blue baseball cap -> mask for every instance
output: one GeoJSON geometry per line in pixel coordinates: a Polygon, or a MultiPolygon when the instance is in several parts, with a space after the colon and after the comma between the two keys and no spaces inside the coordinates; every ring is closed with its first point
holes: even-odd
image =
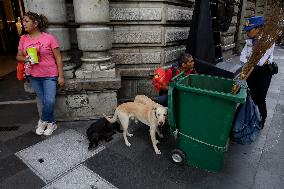
{"type": "Polygon", "coordinates": [[[264,25],[264,20],[263,16],[256,16],[248,18],[247,18],[244,26],[243,27],[243,31],[247,31],[246,32],[250,30],[259,26],[264,25]]]}

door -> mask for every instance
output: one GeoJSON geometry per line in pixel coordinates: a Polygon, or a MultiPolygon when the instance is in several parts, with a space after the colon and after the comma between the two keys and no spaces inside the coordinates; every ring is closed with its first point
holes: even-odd
{"type": "Polygon", "coordinates": [[[23,12],[21,0],[12,0],[8,1],[4,0],[0,0],[0,55],[15,55],[17,52],[17,48],[19,40],[20,33],[19,32],[20,30],[19,25],[20,21],[18,18],[22,17],[23,12]],[[19,21],[18,23],[16,22],[19,21]]]}

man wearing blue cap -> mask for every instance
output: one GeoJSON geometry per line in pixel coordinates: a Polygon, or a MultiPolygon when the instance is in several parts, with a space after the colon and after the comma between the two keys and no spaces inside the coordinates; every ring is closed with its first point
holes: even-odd
{"type": "MultiPolygon", "coordinates": [[[[268,64],[271,64],[273,60],[273,53],[275,45],[274,43],[266,52],[255,67],[250,75],[247,79],[247,83],[250,90],[250,93],[253,100],[258,107],[262,118],[261,123],[262,129],[264,126],[265,120],[267,116],[266,99],[267,92],[271,81],[272,75],[268,68],[268,64]]],[[[248,38],[244,47],[241,53],[240,60],[244,65],[251,56],[253,47],[257,42],[257,37],[261,32],[264,26],[264,18],[261,16],[255,16],[247,19],[243,29],[247,33],[248,38]]]]}

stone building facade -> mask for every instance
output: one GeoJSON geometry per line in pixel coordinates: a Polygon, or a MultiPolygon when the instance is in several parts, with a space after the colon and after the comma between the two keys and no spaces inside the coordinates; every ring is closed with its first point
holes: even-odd
{"type": "MultiPolygon", "coordinates": [[[[118,103],[132,98],[138,94],[144,94],[150,96],[156,95],[151,84],[151,78],[154,68],[162,66],[168,66],[177,60],[185,49],[185,44],[188,37],[195,1],[190,0],[77,0],[24,0],[25,11],[32,11],[45,14],[48,18],[50,23],[48,32],[52,33],[58,38],[63,55],[64,65],[64,72],[66,76],[66,86],[58,92],[56,111],[57,120],[71,120],[94,119],[104,114],[112,114],[118,103]]],[[[230,59],[236,55],[244,42],[244,34],[241,30],[243,18],[256,14],[264,14],[267,9],[267,0],[254,1],[244,0],[235,0],[234,14],[229,31],[220,33],[223,59],[230,59]]],[[[210,3],[217,3],[213,0],[210,3]]]]}

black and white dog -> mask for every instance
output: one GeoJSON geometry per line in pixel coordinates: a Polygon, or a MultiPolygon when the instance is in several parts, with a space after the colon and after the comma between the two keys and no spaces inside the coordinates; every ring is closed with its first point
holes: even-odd
{"type": "Polygon", "coordinates": [[[86,133],[89,141],[89,145],[88,150],[90,150],[97,147],[99,142],[99,141],[104,140],[107,142],[111,141],[112,139],[112,135],[116,133],[115,130],[119,132],[123,132],[120,129],[120,124],[116,122],[114,123],[110,123],[104,118],[100,118],[95,122],[91,124],[86,133]]]}

